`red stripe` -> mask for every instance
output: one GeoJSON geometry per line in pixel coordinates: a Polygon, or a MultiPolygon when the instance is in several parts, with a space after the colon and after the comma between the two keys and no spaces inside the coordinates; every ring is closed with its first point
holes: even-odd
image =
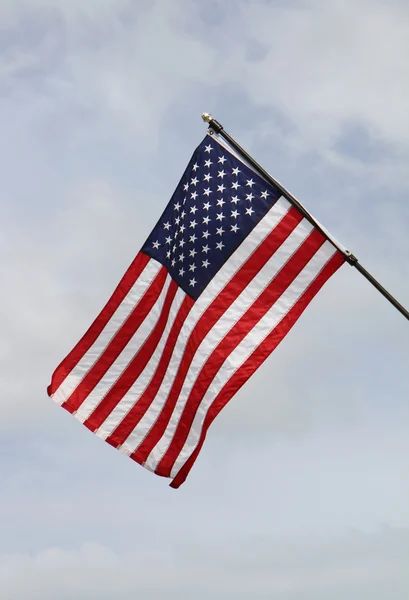
{"type": "Polygon", "coordinates": [[[150,258],[142,253],[138,253],[105,306],[81,339],[67,356],[63,360],[56,369],[52,376],[51,382],[47,389],[48,396],[52,396],[76,365],[96,341],[108,322],[131,289],[134,284],[148,263],[150,258]]]}
{"type": "Polygon", "coordinates": [[[182,326],[194,303],[193,299],[186,295],[181,305],[172,327],[157,368],[151,381],[144,392],[132,408],[112,433],[105,441],[113,446],[117,447],[123,443],[135,428],[151,404],[162,382],[168,366],[171,356],[182,326]]]}
{"type": "Polygon", "coordinates": [[[249,308],[220,342],[206,361],[192,388],[170,445],[154,472],[162,476],[169,477],[174,464],[187,439],[198,408],[210,384],[228,356],[240,343],[248,333],[270,309],[290,285],[320,248],[325,241],[324,235],[314,229],[302,244],[249,308]]]}
{"type": "Polygon", "coordinates": [[[163,288],[167,275],[167,270],[162,266],[155,278],[141,299],[135,306],[128,318],[118,330],[106,348],[67,400],[61,405],[71,413],[75,412],[111,366],[136,332],[150,311],[157,300],[163,288]]]}
{"type": "Polygon", "coordinates": [[[297,302],[277,326],[258,347],[240,368],[233,375],[216,397],[208,411],[204,421],[199,442],[197,446],[170,484],[174,488],[178,488],[184,483],[203,445],[209,427],[218,414],[248,379],[274,350],[291,329],[302,313],[327,280],[331,277],[344,262],[343,256],[337,252],[332,257],[297,302]]]}
{"type": "Polygon", "coordinates": [[[295,209],[291,208],[286,215],[268,236],[259,246],[216,298],[200,318],[189,337],[177,374],[167,399],[159,416],[151,430],[140,445],[131,456],[138,462],[144,462],[163,434],[167,427],[191,363],[198,347],[209,331],[269,259],[273,255],[302,219],[302,215],[295,209]]]}
{"type": "Polygon", "coordinates": [[[153,354],[161,338],[169,317],[170,309],[178,288],[177,283],[171,280],[159,318],[153,330],[143,345],[130,362],[97,407],[83,424],[93,432],[98,429],[128,391],[142,372],[153,354]]]}

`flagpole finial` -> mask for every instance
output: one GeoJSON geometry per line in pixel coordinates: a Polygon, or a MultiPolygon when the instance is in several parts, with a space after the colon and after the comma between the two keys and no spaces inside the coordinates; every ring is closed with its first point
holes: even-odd
{"type": "Polygon", "coordinates": [[[211,114],[207,113],[202,113],[202,118],[204,122],[208,123],[210,131],[210,133],[214,132],[212,133],[220,134],[223,129],[223,127],[219,122],[215,120],[211,114]]]}

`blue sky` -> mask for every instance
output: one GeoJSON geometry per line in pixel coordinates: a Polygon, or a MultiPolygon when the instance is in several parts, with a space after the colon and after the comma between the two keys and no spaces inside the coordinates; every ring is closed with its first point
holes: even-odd
{"type": "Polygon", "coordinates": [[[0,596],[6,600],[114,600],[177,598],[316,600],[406,600],[409,592],[409,477],[407,468],[409,415],[408,324],[360,275],[346,265],[329,281],[281,345],[216,420],[187,483],[178,492],[95,437],[45,396],[51,373],[95,317],[159,217],[205,129],[199,115],[205,110],[214,116],[405,304],[409,305],[408,169],[409,13],[407,2],[375,0],[222,1],[110,0],[3,0],[0,7],[0,158],[2,163],[0,249],[1,294],[0,461],[0,596]]]}

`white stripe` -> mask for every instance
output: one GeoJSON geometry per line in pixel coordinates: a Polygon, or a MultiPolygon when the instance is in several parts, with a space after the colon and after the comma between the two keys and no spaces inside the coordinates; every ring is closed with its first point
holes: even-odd
{"type": "Polygon", "coordinates": [[[288,261],[300,247],[314,228],[308,221],[302,220],[291,234],[283,243],[241,293],[204,338],[197,350],[188,371],[179,397],[168,425],[162,437],[152,451],[151,456],[164,456],[169,447],[192,389],[201,372],[202,367],[219,343],[228,333],[236,323],[247,311],[260,295],[276,276],[285,266],[288,261]]]}
{"type": "Polygon", "coordinates": [[[164,285],[155,303],[128,343],[117,358],[92,391],[88,395],[75,414],[76,418],[83,423],[91,414],[104,398],[111,388],[119,378],[150,335],[160,317],[163,307],[168,289],[172,280],[169,274],[166,278],[164,285]]]}
{"type": "Polygon", "coordinates": [[[182,289],[179,287],[173,300],[166,325],[160,341],[151,358],[142,372],[133,385],[123,397],[118,405],[116,406],[96,433],[100,438],[106,439],[126,416],[136,403],[145,391],[150,382],[154,376],[168,339],[173,324],[175,320],[181,305],[186,296],[182,289]]]}
{"type": "Polygon", "coordinates": [[[255,251],[262,242],[271,232],[288,212],[290,205],[286,199],[280,199],[275,204],[221,268],[195,303],[186,320],[177,341],[162,384],[149,409],[124,443],[124,451],[131,453],[138,447],[150,430],[165,404],[176,375],[187,343],[191,332],[202,315],[211,303],[228,284],[234,275],[255,251]]]}
{"type": "MultiPolygon", "coordinates": [[[[206,414],[218,394],[234,374],[286,315],[299,299],[334,254],[336,250],[330,242],[325,242],[285,292],[258,323],[227,358],[214,378],[210,387],[204,396],[193,421],[187,440],[176,461],[171,473],[171,478],[175,477],[177,473],[195,449],[198,443],[206,414]]],[[[152,452],[147,461],[153,471],[162,458],[162,454],[156,454],[152,452]]]]}
{"type": "Polygon", "coordinates": [[[145,293],[163,265],[154,260],[150,260],[145,267],[133,286],[119,306],[100,334],[97,339],[61,384],[52,396],[54,401],[61,405],[69,397],[101,355],[117,332],[130,315],[145,293]]]}

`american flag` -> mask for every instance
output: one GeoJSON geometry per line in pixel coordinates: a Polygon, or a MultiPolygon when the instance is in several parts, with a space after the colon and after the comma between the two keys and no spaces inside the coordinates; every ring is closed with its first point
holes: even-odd
{"type": "Polygon", "coordinates": [[[344,262],[344,256],[291,205],[278,189],[259,176],[218,136],[209,133],[196,149],[171,199],[161,217],[103,309],[79,342],[55,370],[48,391],[52,398],[98,436],[156,474],[172,479],[171,486],[177,488],[184,482],[203,445],[209,426],[224,406],[278,345],[322,286],[344,262]]]}

